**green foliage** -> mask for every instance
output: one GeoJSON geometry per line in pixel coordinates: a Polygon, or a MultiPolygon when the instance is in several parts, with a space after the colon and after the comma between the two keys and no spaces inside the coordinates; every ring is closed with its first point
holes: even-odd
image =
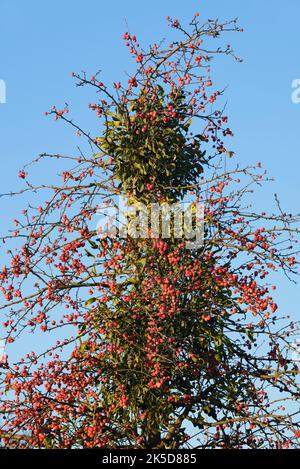
{"type": "Polygon", "coordinates": [[[176,96],[171,95],[171,99],[160,87],[151,93],[143,93],[124,108],[119,108],[115,113],[109,113],[110,117],[106,122],[105,136],[98,140],[104,153],[113,158],[114,172],[120,182],[119,189],[131,194],[141,200],[145,198],[155,198],[158,192],[170,201],[183,196],[186,191],[181,188],[195,183],[203,169],[205,161],[205,152],[201,150],[201,135],[191,138],[190,133],[191,121],[188,117],[188,108],[185,95],[181,92],[176,96]],[[151,196],[146,188],[150,182],[155,188],[155,193],[151,196]]]}

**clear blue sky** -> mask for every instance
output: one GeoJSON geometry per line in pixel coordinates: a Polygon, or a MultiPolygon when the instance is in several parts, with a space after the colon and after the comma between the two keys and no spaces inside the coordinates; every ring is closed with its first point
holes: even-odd
{"type": "MultiPolygon", "coordinates": [[[[0,106],[0,123],[1,193],[16,189],[21,183],[15,178],[19,168],[42,152],[73,153],[78,142],[71,130],[44,117],[43,113],[53,104],[60,106],[68,101],[78,121],[92,126],[92,113],[86,110],[87,95],[75,87],[69,72],[85,70],[91,75],[101,67],[106,81],[118,80],[128,66],[128,56],[121,37],[127,28],[126,21],[142,43],[146,44],[167,36],[169,32],[165,20],[166,15],[188,19],[198,10],[203,19],[210,18],[230,19],[239,16],[239,22],[245,29],[245,34],[233,34],[230,39],[236,51],[245,60],[241,65],[227,59],[215,72],[221,85],[227,86],[228,110],[235,135],[232,147],[241,163],[262,161],[276,179],[271,191],[260,192],[257,201],[259,206],[271,207],[271,192],[279,192],[284,210],[299,212],[299,190],[300,154],[299,146],[300,124],[300,106],[291,102],[291,82],[300,76],[299,30],[300,0],[204,0],[152,0],[148,2],[135,0],[117,0],[113,2],[94,0],[83,2],[71,0],[53,0],[46,2],[35,0],[0,0],[0,79],[5,80],[7,87],[7,103],[0,106]]],[[[299,286],[293,286],[282,280],[279,292],[280,304],[297,319],[298,315],[299,286]]],[[[1,218],[0,227],[2,232],[8,228],[10,221],[22,206],[21,201],[9,199],[0,201],[1,218]]],[[[35,174],[40,181],[44,181],[45,173],[44,169],[35,174]]]]}

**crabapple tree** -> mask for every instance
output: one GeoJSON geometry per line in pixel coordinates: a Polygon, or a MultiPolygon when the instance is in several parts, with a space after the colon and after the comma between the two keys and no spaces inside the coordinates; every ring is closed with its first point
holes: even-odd
{"type": "Polygon", "coordinates": [[[70,126],[84,144],[74,156],[43,154],[37,159],[61,165],[61,179],[40,185],[29,183],[27,166],[18,173],[27,185],[19,192],[45,201],[24,209],[12,232],[2,238],[4,245],[9,246],[7,263],[0,272],[3,325],[6,331],[7,356],[1,365],[1,434],[4,446],[21,448],[273,448],[296,447],[300,433],[298,400],[297,363],[290,360],[289,343],[298,326],[282,317],[272,296],[274,270],[291,277],[298,272],[297,249],[297,218],[282,211],[278,202],[275,213],[257,213],[250,207],[255,188],[269,181],[261,166],[247,167],[234,166],[228,146],[232,135],[222,104],[222,92],[214,89],[211,70],[214,57],[224,54],[238,61],[230,45],[222,46],[224,35],[241,31],[236,22],[200,21],[197,13],[186,28],[177,19],[167,18],[175,39],[170,44],[163,41],[143,50],[134,34],[124,33],[124,41],[134,62],[134,71],[125,83],[103,84],[100,75],[72,74],[79,87],[88,86],[96,91],[95,102],[88,105],[97,120],[98,135],[94,135],[71,118],[69,107],[53,107],[46,115],[70,126]],[[184,239],[156,237],[137,237],[101,232],[96,226],[100,211],[114,206],[119,196],[145,204],[172,204],[189,198],[204,206],[204,242],[198,249],[188,249],[184,239]],[[23,357],[11,362],[10,351],[16,348],[24,336],[32,338],[32,344],[23,357]]]}

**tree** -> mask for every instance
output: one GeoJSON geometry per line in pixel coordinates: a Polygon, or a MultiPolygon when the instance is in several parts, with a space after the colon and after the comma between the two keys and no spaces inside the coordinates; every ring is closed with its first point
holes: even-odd
{"type": "MultiPolygon", "coordinates": [[[[2,366],[2,390],[3,442],[11,447],[66,448],[267,448],[296,447],[300,431],[298,410],[283,407],[284,402],[293,402],[299,397],[298,366],[287,356],[294,325],[280,322],[267,277],[276,269],[289,276],[297,273],[296,246],[297,218],[282,212],[278,202],[278,214],[258,214],[248,206],[254,187],[269,180],[260,166],[243,168],[233,166],[224,140],[232,135],[226,115],[213,107],[223,92],[212,91],[211,62],[214,55],[225,54],[238,60],[230,46],[221,47],[218,42],[226,32],[241,31],[235,21],[224,23],[210,20],[201,26],[197,14],[186,29],[179,21],[167,18],[179,37],[167,46],[164,42],[143,51],[134,36],[126,32],[123,38],[136,64],[136,70],[125,86],[115,82],[112,90],[101,82],[98,74],[90,78],[85,74],[73,74],[79,86],[92,85],[99,95],[98,102],[89,105],[99,119],[101,132],[96,138],[68,117],[69,109],[53,107],[48,114],[71,125],[79,135],[87,140],[91,150],[74,157],[44,154],[40,157],[62,161],[62,183],[38,186],[29,183],[21,193],[47,190],[48,201],[42,206],[25,210],[12,235],[14,246],[21,245],[10,252],[10,262],[2,270],[1,279],[8,344],[31,332],[38,345],[43,333],[45,349],[32,351],[13,365],[7,359],[2,366]],[[204,206],[204,245],[192,251],[173,235],[166,239],[150,237],[120,236],[120,232],[102,234],[95,226],[96,214],[116,204],[119,196],[127,197],[129,204],[171,204],[193,198],[204,206]]],[[[24,179],[28,178],[26,167],[18,175],[24,179]]]]}

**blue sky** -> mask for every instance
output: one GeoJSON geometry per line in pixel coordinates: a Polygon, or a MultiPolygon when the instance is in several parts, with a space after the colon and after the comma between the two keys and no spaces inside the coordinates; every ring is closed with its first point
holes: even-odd
{"type": "MultiPolygon", "coordinates": [[[[228,111],[235,137],[231,145],[241,164],[261,161],[276,180],[272,188],[259,192],[256,204],[268,208],[272,206],[272,192],[278,192],[284,210],[299,212],[299,190],[300,154],[299,148],[300,106],[291,103],[292,81],[300,76],[299,30],[300,0],[207,0],[203,1],[155,0],[144,2],[133,0],[108,2],[99,0],[83,2],[69,0],[45,2],[34,0],[0,0],[0,79],[5,80],[7,88],[7,104],[0,104],[0,156],[1,160],[0,193],[16,189],[21,184],[16,177],[19,168],[42,152],[74,153],[78,141],[71,130],[44,117],[43,113],[55,104],[59,107],[68,102],[76,119],[87,127],[95,125],[92,113],[87,111],[88,95],[75,87],[69,72],[85,70],[91,75],[101,67],[106,82],[119,80],[130,63],[122,39],[123,32],[127,29],[126,22],[142,43],[147,44],[170,34],[165,21],[166,16],[188,19],[198,10],[203,20],[210,18],[230,19],[237,16],[246,33],[231,35],[230,42],[244,61],[241,65],[229,59],[213,72],[221,86],[227,86],[228,111]]],[[[278,295],[283,308],[297,319],[299,288],[281,280],[278,295]]],[[[8,229],[10,222],[22,207],[21,200],[1,199],[0,204],[1,216],[0,227],[2,232],[8,229]]],[[[35,179],[44,182],[45,167],[35,173],[35,179]]]]}

